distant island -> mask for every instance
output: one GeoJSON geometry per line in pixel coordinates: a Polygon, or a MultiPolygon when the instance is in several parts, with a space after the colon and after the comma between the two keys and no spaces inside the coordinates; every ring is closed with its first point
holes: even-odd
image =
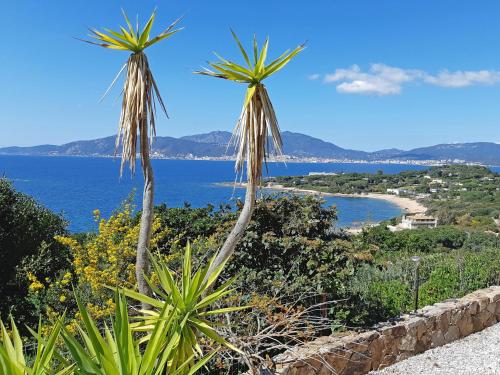
{"type": "MultiPolygon", "coordinates": [[[[485,142],[442,144],[408,150],[401,150],[397,148],[368,152],[343,148],[332,143],[300,133],[286,131],[282,133],[284,148],[284,155],[280,157],[271,156],[270,160],[284,160],[288,162],[354,162],[377,163],[397,163],[431,165],[472,163],[494,166],[500,165],[500,145],[492,142],[485,142]]],[[[180,138],[157,136],[152,146],[153,158],[201,160],[233,160],[234,149],[229,145],[232,133],[225,131],[214,131],[209,133],[180,137],[180,138]]],[[[28,147],[8,147],[0,148],[0,155],[53,156],[109,157],[114,155],[115,149],[115,136],[92,140],[75,141],[61,145],[43,145],[28,147]]]]}

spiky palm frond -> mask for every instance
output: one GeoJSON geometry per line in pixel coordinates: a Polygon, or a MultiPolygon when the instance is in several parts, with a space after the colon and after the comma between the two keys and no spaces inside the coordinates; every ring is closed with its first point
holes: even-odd
{"type": "Polygon", "coordinates": [[[11,336],[0,319],[0,374],[11,375],[68,375],[73,373],[74,368],[65,361],[56,351],[56,344],[62,327],[63,316],[54,326],[48,336],[42,336],[42,325],[40,320],[38,327],[38,333],[28,328],[36,341],[36,352],[30,366],[24,354],[26,350],[23,344],[23,341],[16,325],[11,316],[11,336]],[[61,362],[59,366],[55,366],[55,357],[61,362]]]}
{"type": "Polygon", "coordinates": [[[253,42],[253,62],[235,32],[230,30],[246,63],[247,67],[225,59],[217,55],[220,61],[209,63],[213,70],[207,68],[194,73],[248,84],[243,106],[239,119],[233,132],[232,142],[236,148],[236,163],[235,168],[237,172],[241,172],[246,159],[247,163],[247,177],[250,183],[260,183],[262,175],[262,165],[265,161],[269,152],[268,137],[270,133],[275,150],[278,154],[282,154],[282,141],[279,126],[276,115],[265,86],[262,81],[283,68],[299,53],[304,49],[305,45],[300,45],[292,50],[288,50],[270,63],[266,65],[269,42],[268,37],[259,51],[255,35],[253,42]]]}
{"type": "Polygon", "coordinates": [[[87,310],[77,296],[78,309],[82,319],[82,325],[78,327],[81,341],[65,328],[63,332],[63,339],[75,364],[75,375],[82,375],[94,374],[99,375],[166,375],[193,375],[211,359],[216,352],[201,357],[197,362],[191,356],[185,362],[179,362],[179,357],[185,358],[181,352],[179,345],[179,337],[184,328],[185,323],[169,305],[164,306],[158,313],[158,318],[152,323],[148,342],[143,346],[143,339],[135,337],[129,319],[126,297],[119,290],[115,294],[115,310],[111,328],[105,325],[104,332],[98,328],[97,324],[89,314],[87,310]],[[176,363],[176,368],[172,367],[172,363],[176,363]]]}
{"type": "Polygon", "coordinates": [[[126,13],[122,9],[122,11],[127,27],[120,26],[120,32],[105,28],[105,32],[98,31],[97,29],[90,29],[90,37],[97,41],[79,39],[85,42],[107,48],[119,50],[130,51],[134,53],[138,53],[158,42],[169,37],[182,30],[182,28],[178,29],[175,29],[176,25],[182,20],[179,18],[170,25],[160,34],[150,39],[150,33],[156,17],[156,9],[152,14],[141,32],[138,22],[135,29],[134,29],[126,13]]]}
{"type": "Polygon", "coordinates": [[[171,364],[172,369],[181,364],[188,363],[187,368],[195,364],[194,359],[203,356],[201,341],[207,340],[211,342],[211,346],[217,346],[221,345],[239,352],[241,351],[218,334],[215,328],[217,324],[209,318],[249,308],[248,306],[230,307],[221,308],[216,306],[225,297],[235,291],[231,287],[236,278],[224,282],[215,290],[210,289],[216,282],[223,270],[225,263],[216,268],[214,272],[208,273],[215,259],[210,260],[207,265],[201,267],[195,271],[192,262],[191,246],[187,244],[185,251],[181,275],[178,278],[162,259],[156,256],[151,256],[151,261],[155,275],[158,279],[158,285],[154,284],[151,280],[147,280],[158,299],[150,297],[129,289],[123,289],[123,294],[139,302],[145,302],[154,307],[156,310],[141,310],[143,316],[138,317],[137,322],[130,324],[134,330],[147,333],[141,340],[146,341],[151,341],[151,330],[160,318],[159,311],[163,311],[166,307],[176,313],[179,320],[184,324],[180,332],[178,345],[180,353],[176,361],[171,364]]]}
{"type": "Polygon", "coordinates": [[[125,163],[129,162],[131,171],[135,172],[135,165],[137,141],[139,135],[141,160],[149,153],[149,142],[156,134],[156,128],[155,119],[157,102],[168,118],[166,108],[150,68],[147,57],[144,52],[145,49],[164,39],[168,38],[181,30],[175,28],[181,19],[175,21],[160,34],[151,38],[151,31],[156,15],[155,10],[141,32],[138,23],[135,30],[125,12],[123,12],[127,27],[120,27],[120,32],[105,28],[105,32],[101,32],[95,29],[91,29],[90,37],[96,41],[82,40],[88,43],[111,49],[128,51],[132,53],[127,62],[120,71],[106,92],[112,87],[126,67],[126,74],[123,91],[123,96],[116,145],[116,150],[122,143],[122,154],[120,174],[122,174],[125,163]]]}

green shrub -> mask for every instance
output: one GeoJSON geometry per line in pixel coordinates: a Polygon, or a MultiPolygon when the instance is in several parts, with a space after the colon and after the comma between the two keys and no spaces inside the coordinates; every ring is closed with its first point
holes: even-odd
{"type": "Polygon", "coordinates": [[[396,316],[404,311],[408,311],[411,309],[412,293],[410,286],[394,279],[389,281],[377,281],[370,285],[370,293],[372,297],[379,300],[381,305],[389,316],[396,316]]]}
{"type": "Polygon", "coordinates": [[[235,218],[234,212],[231,211],[230,206],[221,206],[217,209],[210,204],[206,207],[196,208],[191,207],[187,202],[183,207],[175,207],[169,208],[164,204],[155,207],[155,216],[160,220],[162,227],[170,229],[165,239],[159,242],[158,246],[165,252],[179,251],[182,252],[188,241],[192,242],[201,237],[208,237],[214,234],[227,222],[235,218]]]}
{"type": "Polygon", "coordinates": [[[405,230],[397,232],[391,232],[385,226],[381,225],[376,227],[365,229],[361,237],[364,242],[378,246],[383,253],[387,253],[392,252],[409,254],[420,253],[439,252],[445,250],[450,250],[462,248],[470,235],[463,230],[454,226],[440,226],[431,229],[427,228],[412,230],[405,230]]]}
{"type": "MultiPolygon", "coordinates": [[[[415,266],[407,256],[397,253],[388,261],[375,265],[365,264],[358,267],[353,277],[349,279],[346,295],[347,301],[344,305],[340,304],[336,309],[336,313],[345,320],[347,325],[364,326],[410,311],[413,307],[415,266]]],[[[461,249],[453,252],[428,253],[420,254],[421,258],[419,271],[420,277],[419,307],[432,304],[451,298],[458,298],[472,291],[492,285],[497,285],[500,281],[500,252],[498,248],[485,248],[473,251],[461,249]]]]}
{"type": "MultiPolygon", "coordinates": [[[[357,251],[356,244],[347,240],[332,231],[336,218],[336,210],[332,207],[323,207],[321,200],[311,196],[278,195],[280,196],[265,196],[257,202],[250,225],[238,245],[235,254],[227,266],[226,272],[228,276],[238,274],[241,287],[249,291],[265,295],[275,295],[278,290],[284,295],[297,295],[305,291],[335,295],[344,287],[346,279],[352,274],[354,265],[351,255],[357,251]]],[[[225,237],[227,233],[219,233],[219,241],[225,237]]]]}
{"type": "Polygon", "coordinates": [[[345,301],[338,304],[334,310],[337,319],[344,319],[344,324],[351,326],[368,326],[387,319],[397,316],[411,307],[412,299],[411,294],[414,268],[410,260],[393,263],[389,262],[384,266],[376,266],[369,264],[362,264],[356,271],[352,278],[348,282],[345,294],[345,301]]]}
{"type": "Polygon", "coordinates": [[[419,306],[423,306],[432,304],[436,302],[441,301],[458,296],[458,292],[460,289],[460,273],[459,275],[457,264],[451,260],[446,260],[435,267],[432,271],[427,281],[422,284],[420,288],[419,306]]]}
{"type": "Polygon", "coordinates": [[[66,221],[59,215],[52,212],[38,203],[32,198],[15,190],[10,182],[5,179],[0,178],[0,262],[2,271],[0,277],[0,317],[6,317],[10,311],[15,314],[18,320],[27,323],[35,324],[38,320],[38,311],[34,311],[24,300],[28,293],[27,272],[37,273],[40,278],[51,277],[68,263],[68,253],[66,248],[54,240],[54,236],[66,234],[66,221]]]}
{"type": "Polygon", "coordinates": [[[428,305],[451,298],[457,298],[475,290],[483,288],[491,285],[497,285],[500,281],[500,252],[496,249],[487,249],[479,252],[473,251],[462,251],[452,256],[442,260],[432,271],[428,278],[421,286],[421,291],[420,306],[428,305]]]}

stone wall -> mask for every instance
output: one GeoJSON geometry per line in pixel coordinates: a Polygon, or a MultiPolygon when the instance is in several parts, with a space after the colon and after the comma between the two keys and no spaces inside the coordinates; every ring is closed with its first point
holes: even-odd
{"type": "Polygon", "coordinates": [[[411,315],[404,316],[396,322],[383,323],[366,332],[346,335],[342,337],[336,336],[321,337],[303,346],[295,348],[276,357],[277,373],[283,375],[325,375],[329,374],[344,375],[365,374],[372,370],[380,369],[432,348],[440,346],[484,329],[500,321],[500,286],[493,286],[486,289],[479,290],[460,299],[454,299],[428,306],[411,315]]]}

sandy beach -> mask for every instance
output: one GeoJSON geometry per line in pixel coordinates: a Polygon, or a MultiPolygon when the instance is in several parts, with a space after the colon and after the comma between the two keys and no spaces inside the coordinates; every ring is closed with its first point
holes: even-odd
{"type": "Polygon", "coordinates": [[[398,206],[407,213],[423,213],[426,211],[426,207],[414,199],[387,194],[377,193],[351,194],[333,193],[328,193],[307,189],[300,189],[291,187],[287,187],[276,184],[263,187],[268,189],[301,193],[323,196],[336,196],[341,197],[364,198],[379,199],[388,201],[398,206]]]}
{"type": "MultiPolygon", "coordinates": [[[[264,189],[280,191],[285,191],[304,194],[308,194],[322,196],[334,196],[341,197],[360,198],[381,199],[392,203],[398,206],[407,213],[426,213],[426,206],[415,200],[410,198],[387,194],[377,193],[351,194],[333,193],[329,193],[308,189],[301,189],[290,187],[286,187],[279,184],[268,184],[261,187],[264,189]]],[[[247,183],[237,183],[236,185],[240,187],[245,187],[247,183]]],[[[234,183],[223,183],[220,185],[226,185],[234,186],[234,183]]]]}

